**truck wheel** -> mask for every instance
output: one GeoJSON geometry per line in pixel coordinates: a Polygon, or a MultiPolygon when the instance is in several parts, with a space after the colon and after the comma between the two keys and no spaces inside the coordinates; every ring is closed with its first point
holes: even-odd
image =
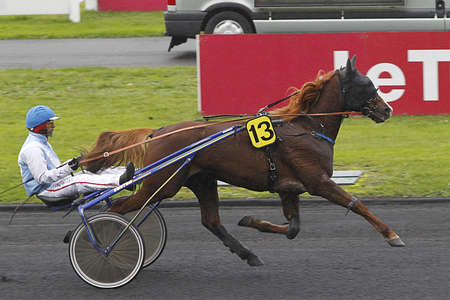
{"type": "Polygon", "coordinates": [[[204,30],[206,34],[233,34],[254,33],[253,27],[248,19],[242,15],[238,13],[231,11],[225,11],[217,14],[210,18],[207,23],[204,30]]]}

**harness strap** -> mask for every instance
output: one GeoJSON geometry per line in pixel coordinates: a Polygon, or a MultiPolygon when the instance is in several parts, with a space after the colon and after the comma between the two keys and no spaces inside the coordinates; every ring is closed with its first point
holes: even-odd
{"type": "Polygon", "coordinates": [[[274,193],[274,186],[276,181],[278,177],[278,171],[272,156],[272,152],[271,145],[264,147],[264,152],[266,156],[269,165],[268,176],[268,190],[272,193],[274,193]]]}
{"type": "Polygon", "coordinates": [[[324,139],[326,141],[333,145],[335,144],[335,141],[332,139],[320,133],[318,133],[314,131],[310,132],[312,133],[306,132],[295,134],[288,134],[288,136],[296,136],[300,137],[301,136],[305,136],[310,134],[315,137],[324,139]]]}
{"type": "Polygon", "coordinates": [[[345,109],[346,103],[345,99],[348,92],[348,88],[345,86],[346,84],[344,75],[341,74],[342,70],[343,72],[343,67],[340,68],[342,69],[336,70],[335,74],[336,72],[338,79],[338,81],[340,89],[341,98],[344,105],[344,109],[345,109]]]}
{"type": "Polygon", "coordinates": [[[336,142],[332,139],[320,133],[318,133],[313,131],[311,134],[314,136],[321,138],[325,140],[331,144],[334,145],[335,143],[336,142]]]}
{"type": "Polygon", "coordinates": [[[258,110],[258,113],[261,113],[267,109],[272,107],[282,102],[299,93],[300,93],[301,90],[298,90],[285,97],[263,107],[258,110]]]}

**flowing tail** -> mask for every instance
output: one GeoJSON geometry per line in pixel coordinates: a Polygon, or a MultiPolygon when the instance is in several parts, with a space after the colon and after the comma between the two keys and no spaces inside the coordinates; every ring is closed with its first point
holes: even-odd
{"type": "MultiPolygon", "coordinates": [[[[99,156],[106,152],[110,152],[145,140],[150,138],[154,131],[153,129],[145,128],[141,128],[139,129],[135,129],[112,131],[105,131],[100,134],[97,139],[91,150],[83,155],[83,159],[87,160],[87,159],[99,156]]],[[[146,150],[146,143],[121,152],[117,153],[105,158],[101,158],[87,163],[86,169],[91,172],[96,172],[101,169],[107,168],[116,165],[122,165],[132,161],[136,167],[142,167],[143,163],[144,154],[146,150]]]]}

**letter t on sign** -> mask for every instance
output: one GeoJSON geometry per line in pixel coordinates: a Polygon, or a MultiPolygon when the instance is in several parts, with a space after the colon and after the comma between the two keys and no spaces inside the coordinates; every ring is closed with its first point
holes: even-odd
{"type": "Polygon", "coordinates": [[[450,62],[450,50],[408,50],[408,62],[423,62],[423,85],[424,101],[439,101],[439,84],[438,63],[443,61],[450,62]]]}

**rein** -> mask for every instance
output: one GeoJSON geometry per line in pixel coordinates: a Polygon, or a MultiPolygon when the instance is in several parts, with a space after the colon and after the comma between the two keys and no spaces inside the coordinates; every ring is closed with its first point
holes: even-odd
{"type": "MultiPolygon", "coordinates": [[[[219,124],[223,124],[240,121],[247,120],[253,118],[259,114],[254,114],[252,115],[246,115],[240,119],[229,120],[225,121],[203,124],[188,127],[179,129],[171,132],[166,133],[162,135],[127,146],[110,152],[105,152],[97,156],[87,159],[81,160],[79,164],[85,164],[92,161],[103,158],[106,158],[110,156],[127,150],[150,142],[181,132],[194,129],[202,128],[210,126],[219,124]]],[[[270,115],[274,117],[293,116],[305,116],[309,117],[322,116],[333,116],[342,115],[346,116],[353,115],[361,115],[361,113],[350,111],[345,112],[320,113],[304,114],[284,114],[270,115]]]]}
{"type": "Polygon", "coordinates": [[[317,113],[305,114],[307,113],[301,114],[280,114],[276,115],[276,114],[270,116],[278,117],[289,116],[304,116],[308,117],[323,116],[335,116],[339,115],[350,116],[358,116],[362,114],[360,112],[350,111],[342,111],[344,112],[340,112],[322,113],[317,113]]]}
{"type": "MultiPolygon", "coordinates": [[[[274,106],[298,94],[302,90],[298,90],[285,97],[271,103],[259,109],[257,114],[251,114],[229,115],[225,114],[221,115],[204,116],[204,120],[208,121],[215,118],[230,117],[237,117],[241,119],[230,120],[198,125],[180,129],[146,140],[109,152],[104,152],[103,154],[87,159],[80,161],[80,164],[85,164],[92,161],[102,158],[106,158],[110,156],[127,150],[174,134],[188,130],[206,127],[213,125],[222,124],[239,121],[247,120],[259,115],[267,113],[265,110],[274,106]]],[[[270,115],[276,117],[282,117],[303,116],[309,118],[319,116],[343,116],[347,117],[350,115],[361,115],[361,113],[352,111],[346,111],[342,112],[318,113],[312,113],[308,114],[304,112],[297,114],[286,114],[270,115]]],[[[341,75],[337,72],[341,89],[341,94],[344,98],[346,91],[341,81],[341,75]]]]}
{"type": "MultiPolygon", "coordinates": [[[[96,160],[102,158],[106,158],[110,156],[141,145],[172,135],[181,132],[194,129],[201,128],[213,125],[219,124],[223,124],[238,121],[236,120],[229,120],[227,121],[217,122],[213,123],[203,124],[183,128],[170,132],[164,134],[156,137],[152,137],[151,139],[142,141],[110,152],[104,152],[103,154],[87,159],[80,161],[80,164],[85,164],[88,162],[96,160]]],[[[246,117],[248,118],[243,118],[242,120],[250,119],[252,117],[246,117]]]]}

